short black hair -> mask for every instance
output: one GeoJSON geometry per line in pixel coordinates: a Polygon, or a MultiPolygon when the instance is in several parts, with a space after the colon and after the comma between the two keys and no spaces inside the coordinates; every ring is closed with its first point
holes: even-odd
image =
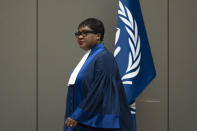
{"type": "Polygon", "coordinates": [[[101,39],[99,40],[103,41],[104,37],[104,35],[105,31],[103,22],[95,18],[87,18],[87,19],[83,21],[79,24],[78,29],[82,27],[87,26],[93,30],[94,31],[96,32],[94,33],[101,33],[101,39]]]}

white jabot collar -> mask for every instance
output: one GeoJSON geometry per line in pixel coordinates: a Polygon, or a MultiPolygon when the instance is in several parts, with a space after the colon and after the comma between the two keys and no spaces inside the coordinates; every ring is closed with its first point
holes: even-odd
{"type": "Polygon", "coordinates": [[[90,50],[88,50],[84,55],[78,64],[75,68],[71,75],[69,79],[68,86],[71,85],[75,84],[76,79],[78,75],[78,74],[82,67],[88,57],[90,52],[92,51],[90,50]]]}

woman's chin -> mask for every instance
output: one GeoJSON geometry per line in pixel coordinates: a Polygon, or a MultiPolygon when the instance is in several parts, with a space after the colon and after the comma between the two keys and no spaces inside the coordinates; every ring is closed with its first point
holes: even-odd
{"type": "Polygon", "coordinates": [[[82,45],[79,45],[80,48],[84,50],[88,50],[82,45]]]}

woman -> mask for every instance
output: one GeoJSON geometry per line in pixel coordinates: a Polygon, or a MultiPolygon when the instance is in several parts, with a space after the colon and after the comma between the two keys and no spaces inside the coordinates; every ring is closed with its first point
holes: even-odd
{"type": "Polygon", "coordinates": [[[87,52],[81,60],[75,69],[72,73],[68,83],[68,87],[67,102],[66,110],[64,131],[70,131],[68,130],[79,131],[133,131],[131,115],[130,116],[129,107],[119,73],[117,65],[114,58],[112,54],[107,50],[102,42],[104,37],[104,27],[103,23],[99,20],[94,18],[88,18],[81,23],[78,27],[78,32],[75,33],[78,42],[80,47],[81,48],[87,51],[87,52]]]}

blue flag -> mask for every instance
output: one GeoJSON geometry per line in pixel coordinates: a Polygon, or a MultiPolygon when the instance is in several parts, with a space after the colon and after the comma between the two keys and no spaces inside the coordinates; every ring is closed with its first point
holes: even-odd
{"type": "Polygon", "coordinates": [[[136,98],[144,89],[154,78],[156,74],[156,73],[151,53],[148,40],[142,15],[139,0],[120,0],[119,3],[118,15],[117,28],[115,42],[115,48],[114,55],[118,65],[121,77],[125,90],[128,101],[130,105],[132,117],[134,120],[134,128],[136,128],[135,117],[135,104],[134,102],[136,98]]]}

